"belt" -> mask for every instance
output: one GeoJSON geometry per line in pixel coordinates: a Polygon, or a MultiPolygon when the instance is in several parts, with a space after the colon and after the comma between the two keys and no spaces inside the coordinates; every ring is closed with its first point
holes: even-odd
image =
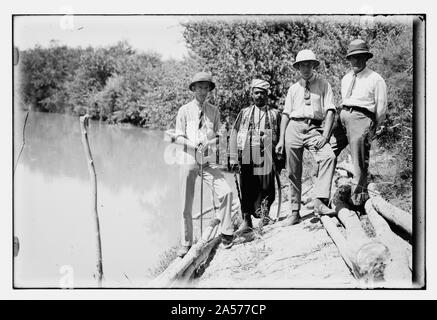
{"type": "Polygon", "coordinates": [[[375,114],[367,109],[362,107],[355,106],[351,106],[343,105],[343,109],[344,109],[348,111],[356,111],[360,112],[365,115],[372,119],[373,119],[375,118],[375,114]]]}
{"type": "Polygon", "coordinates": [[[304,122],[309,125],[314,124],[312,125],[319,126],[322,124],[322,120],[313,119],[309,118],[301,118],[291,117],[290,119],[295,121],[304,122]]]}

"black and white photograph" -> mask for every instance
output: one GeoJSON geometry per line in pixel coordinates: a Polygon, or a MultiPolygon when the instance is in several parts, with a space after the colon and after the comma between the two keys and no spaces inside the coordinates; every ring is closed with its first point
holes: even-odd
{"type": "Polygon", "coordinates": [[[200,298],[206,288],[223,296],[243,290],[249,295],[271,288],[286,292],[339,290],[385,292],[392,289],[424,292],[429,285],[428,227],[426,180],[426,96],[426,38],[429,15],[421,11],[387,12],[360,6],[346,13],[288,10],[281,13],[198,13],[168,13],[83,11],[67,5],[56,11],[15,12],[10,15],[11,33],[11,164],[11,212],[5,227],[10,233],[10,255],[1,256],[10,262],[10,290],[27,293],[35,289],[55,294],[76,291],[95,293],[137,288],[161,296],[189,292],[200,298]]]}

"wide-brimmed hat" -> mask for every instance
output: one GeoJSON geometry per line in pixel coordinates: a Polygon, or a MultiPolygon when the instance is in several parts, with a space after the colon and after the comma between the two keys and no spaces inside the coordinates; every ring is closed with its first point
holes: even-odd
{"type": "Polygon", "coordinates": [[[360,39],[356,39],[352,41],[351,41],[349,45],[347,53],[346,58],[348,58],[353,55],[362,54],[367,54],[369,59],[373,57],[373,55],[369,50],[369,48],[367,44],[364,40],[360,39]]]}
{"type": "Polygon", "coordinates": [[[306,49],[299,51],[296,57],[296,61],[293,63],[293,67],[297,69],[300,62],[309,61],[313,61],[314,65],[314,67],[317,67],[320,63],[317,59],[315,53],[314,55],[313,51],[306,49]]]}
{"type": "Polygon", "coordinates": [[[215,88],[215,84],[212,79],[212,75],[210,73],[206,72],[197,72],[193,77],[190,84],[189,83],[189,88],[192,92],[193,90],[193,85],[198,82],[209,82],[210,86],[210,91],[211,91],[215,88]]]}

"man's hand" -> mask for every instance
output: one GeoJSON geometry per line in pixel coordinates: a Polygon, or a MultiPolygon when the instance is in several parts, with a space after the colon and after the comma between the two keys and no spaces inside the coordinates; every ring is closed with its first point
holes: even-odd
{"type": "Polygon", "coordinates": [[[238,163],[234,164],[231,164],[231,171],[237,173],[241,172],[240,171],[240,167],[238,163]]]}
{"type": "Polygon", "coordinates": [[[322,148],[327,142],[327,138],[322,135],[315,135],[305,140],[305,143],[309,145],[311,149],[318,150],[322,148]]]}
{"type": "Polygon", "coordinates": [[[198,143],[195,150],[195,156],[197,163],[201,164],[205,161],[204,159],[208,154],[208,143],[202,144],[204,143],[198,143]],[[203,158],[203,162],[202,160],[203,158]]]}
{"type": "Polygon", "coordinates": [[[315,142],[314,146],[316,149],[320,149],[324,147],[323,146],[327,143],[327,138],[325,136],[321,135],[319,136],[317,136],[315,142]]]}
{"type": "Polygon", "coordinates": [[[202,151],[204,155],[206,155],[211,143],[210,141],[206,141],[202,142],[199,142],[196,147],[197,152],[202,153],[202,151]]]}
{"type": "Polygon", "coordinates": [[[276,146],[275,150],[276,154],[281,155],[282,155],[284,147],[284,145],[283,141],[280,141],[276,146]]]}

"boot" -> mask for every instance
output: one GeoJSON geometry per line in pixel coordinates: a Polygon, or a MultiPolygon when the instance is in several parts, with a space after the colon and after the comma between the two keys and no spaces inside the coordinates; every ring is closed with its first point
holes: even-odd
{"type": "Polygon", "coordinates": [[[290,226],[296,224],[300,221],[300,217],[299,210],[292,210],[292,213],[285,218],[284,220],[280,222],[280,226],[290,226]]]}
{"type": "Polygon", "coordinates": [[[238,235],[251,232],[253,229],[252,221],[251,219],[251,215],[247,213],[243,213],[243,222],[235,233],[236,234],[238,235]]]}
{"type": "Polygon", "coordinates": [[[222,233],[221,236],[221,246],[226,249],[228,249],[232,247],[233,243],[233,235],[227,235],[222,233]]]}

